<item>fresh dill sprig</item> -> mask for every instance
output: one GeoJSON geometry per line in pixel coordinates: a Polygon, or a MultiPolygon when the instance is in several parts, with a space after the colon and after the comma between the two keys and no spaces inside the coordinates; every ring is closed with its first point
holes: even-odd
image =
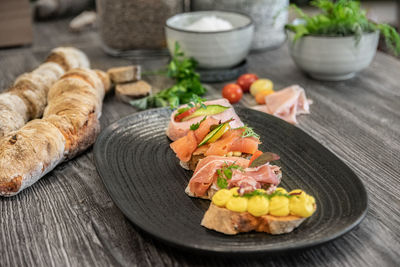
{"type": "Polygon", "coordinates": [[[194,130],[193,131],[198,129],[200,125],[207,117],[206,115],[202,120],[197,123],[195,123],[190,126],[190,130],[194,130]]]}
{"type": "Polygon", "coordinates": [[[241,137],[245,138],[246,137],[254,137],[258,139],[260,139],[260,136],[256,133],[255,132],[252,127],[250,127],[246,125],[245,126],[237,128],[235,129],[244,129],[243,133],[242,133],[241,137]]]}

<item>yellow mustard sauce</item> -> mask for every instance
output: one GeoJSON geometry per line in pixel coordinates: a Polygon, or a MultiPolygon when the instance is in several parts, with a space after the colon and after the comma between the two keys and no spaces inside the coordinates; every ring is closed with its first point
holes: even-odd
{"type": "Polygon", "coordinates": [[[212,203],[220,207],[224,207],[232,211],[239,212],[248,212],[254,216],[261,216],[269,214],[275,216],[285,216],[292,215],[300,217],[310,217],[314,212],[315,200],[313,196],[308,195],[303,191],[299,189],[293,190],[289,193],[284,189],[280,187],[275,190],[276,194],[272,194],[272,197],[261,195],[265,194],[265,190],[261,189],[256,190],[258,194],[248,197],[238,195],[238,187],[230,189],[221,189],[212,197],[212,203]]]}
{"type": "Polygon", "coordinates": [[[301,217],[307,217],[311,216],[314,212],[314,208],[315,200],[312,196],[307,195],[304,191],[297,189],[292,191],[288,194],[293,194],[293,193],[298,194],[300,195],[294,195],[291,197],[289,202],[290,214],[293,215],[301,217]]]}

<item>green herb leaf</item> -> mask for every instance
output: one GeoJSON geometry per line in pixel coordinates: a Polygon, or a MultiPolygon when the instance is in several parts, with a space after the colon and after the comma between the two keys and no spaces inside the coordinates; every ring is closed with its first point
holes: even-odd
{"type": "Polygon", "coordinates": [[[130,101],[130,104],[135,107],[141,110],[143,110],[147,108],[148,106],[148,97],[146,97],[139,99],[130,101]]]}
{"type": "Polygon", "coordinates": [[[225,164],[221,169],[217,169],[217,173],[218,177],[217,180],[217,184],[220,189],[227,188],[228,184],[228,180],[232,179],[232,169],[238,169],[242,171],[243,171],[243,168],[238,165],[234,164],[235,163],[228,165],[230,164],[226,163],[225,164]]]}
{"type": "Polygon", "coordinates": [[[228,187],[228,183],[226,179],[219,177],[217,179],[217,185],[220,189],[224,189],[228,187]]]}
{"type": "Polygon", "coordinates": [[[195,123],[190,126],[190,130],[197,130],[202,122],[208,117],[206,115],[202,120],[197,123],[195,123]]]}
{"type": "Polygon", "coordinates": [[[245,129],[245,130],[242,134],[242,136],[243,138],[248,137],[254,137],[258,139],[260,139],[260,136],[256,133],[254,132],[253,128],[249,127],[246,125],[243,127],[239,127],[245,129]]]}
{"type": "MultiPolygon", "coordinates": [[[[158,72],[162,74],[166,73],[167,76],[175,80],[175,85],[169,88],[162,90],[155,94],[141,101],[134,100],[130,102],[132,105],[141,109],[145,109],[153,107],[164,107],[169,106],[173,109],[179,105],[189,103],[192,99],[197,97],[200,100],[204,101],[205,100],[198,97],[206,93],[206,88],[201,83],[199,74],[194,71],[198,63],[194,59],[185,57],[185,56],[178,43],[176,41],[174,53],[167,67],[167,71],[158,72]]],[[[200,102],[198,106],[202,106],[200,102]]]]}
{"type": "MultiPolygon", "coordinates": [[[[287,194],[277,191],[273,192],[272,194],[268,194],[260,191],[258,190],[254,190],[254,191],[243,194],[242,197],[250,198],[256,196],[260,196],[268,198],[266,199],[270,199],[273,197],[277,196],[281,196],[289,198],[293,197],[295,195],[291,195],[287,194]]],[[[240,195],[234,195],[234,197],[240,197],[240,195]]]]}
{"type": "Polygon", "coordinates": [[[232,177],[232,170],[228,168],[224,168],[226,169],[223,169],[224,174],[227,179],[231,179],[232,177]]]}

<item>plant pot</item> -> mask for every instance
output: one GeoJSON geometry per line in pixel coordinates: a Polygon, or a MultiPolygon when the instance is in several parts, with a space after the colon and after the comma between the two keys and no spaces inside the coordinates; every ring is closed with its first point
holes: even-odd
{"type": "Polygon", "coordinates": [[[191,8],[193,11],[216,10],[221,10],[238,12],[242,13],[242,12],[250,16],[254,22],[254,34],[252,42],[251,49],[257,51],[271,50],[280,47],[286,39],[286,36],[284,28],[288,18],[288,10],[289,0],[191,0],[191,8]]]}
{"type": "Polygon", "coordinates": [[[289,41],[288,45],[291,56],[295,63],[299,68],[307,73],[312,77],[319,80],[337,81],[349,79],[355,76],[356,73],[368,67],[375,56],[379,39],[379,31],[363,34],[358,43],[354,36],[342,37],[316,36],[305,36],[294,42],[295,33],[289,30],[287,32],[289,41]]]}

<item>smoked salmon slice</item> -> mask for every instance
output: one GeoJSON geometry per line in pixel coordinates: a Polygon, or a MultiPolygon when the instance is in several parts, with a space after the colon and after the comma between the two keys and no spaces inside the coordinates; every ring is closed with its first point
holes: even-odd
{"type": "Polygon", "coordinates": [[[199,128],[195,130],[191,130],[184,136],[175,141],[170,144],[171,149],[174,151],[179,159],[184,162],[188,162],[190,160],[193,153],[197,148],[198,145],[210,131],[211,125],[215,125],[219,123],[219,121],[211,117],[209,117],[200,123],[199,128]]]}
{"type": "Polygon", "coordinates": [[[208,118],[202,122],[197,130],[191,131],[185,136],[170,144],[170,146],[176,154],[177,157],[183,162],[187,162],[191,159],[191,155],[196,151],[196,154],[203,154],[206,156],[214,155],[219,156],[223,156],[232,151],[232,152],[236,151],[248,154],[252,154],[256,152],[260,143],[258,139],[254,137],[242,137],[243,128],[229,130],[219,139],[213,143],[204,145],[197,148],[198,145],[208,133],[210,130],[210,126],[218,123],[214,118],[208,118]],[[193,133],[195,138],[192,137],[193,133]]]}
{"type": "MultiPolygon", "coordinates": [[[[203,118],[202,116],[191,119],[187,121],[181,122],[175,122],[175,116],[177,113],[176,109],[171,115],[169,124],[166,133],[169,138],[173,141],[177,140],[180,138],[185,136],[189,131],[192,124],[200,122],[203,118]]],[[[227,99],[222,98],[222,99],[213,100],[204,102],[205,105],[219,105],[224,106],[230,108],[223,112],[209,116],[219,121],[226,121],[232,118],[233,120],[229,123],[232,128],[236,128],[241,127],[244,125],[234,110],[232,106],[227,99]]],[[[179,108],[188,106],[184,105],[179,108]]]]}
{"type": "Polygon", "coordinates": [[[213,155],[217,155],[222,156],[226,154],[231,151],[238,151],[244,153],[251,154],[255,153],[258,149],[258,145],[261,144],[259,140],[253,137],[242,137],[244,129],[240,128],[238,129],[234,129],[229,131],[223,135],[220,139],[213,143],[211,143],[209,148],[205,154],[205,156],[213,155]]]}

